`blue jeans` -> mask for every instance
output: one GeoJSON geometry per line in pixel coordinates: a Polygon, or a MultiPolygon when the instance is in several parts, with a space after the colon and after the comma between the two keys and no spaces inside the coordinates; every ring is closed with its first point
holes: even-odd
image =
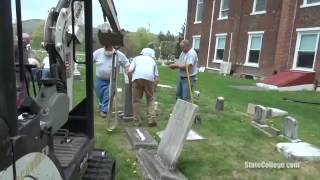
{"type": "Polygon", "coordinates": [[[42,79],[46,79],[50,77],[50,69],[48,68],[43,68],[42,73],[42,79]]]}
{"type": "MultiPolygon", "coordinates": [[[[180,80],[179,80],[176,92],[176,97],[183,100],[190,102],[191,102],[191,98],[189,90],[188,82],[188,78],[182,77],[180,77],[180,80]]],[[[190,78],[191,88],[191,90],[193,86],[195,81],[195,76],[191,76],[190,78]]]]}
{"type": "Polygon", "coordinates": [[[109,87],[110,81],[108,80],[104,80],[97,77],[96,78],[95,83],[95,87],[96,95],[98,96],[99,102],[99,106],[100,112],[108,113],[109,95],[109,87]]]}
{"type": "Polygon", "coordinates": [[[31,68],[31,70],[32,76],[34,81],[37,81],[38,77],[38,70],[39,72],[38,68],[31,68]]]}

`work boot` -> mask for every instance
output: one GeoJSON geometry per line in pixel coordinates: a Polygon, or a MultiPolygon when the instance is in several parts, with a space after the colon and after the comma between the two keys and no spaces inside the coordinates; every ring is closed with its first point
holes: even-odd
{"type": "Polygon", "coordinates": [[[108,115],[104,112],[100,112],[100,117],[102,118],[106,118],[107,116],[108,115]]]}

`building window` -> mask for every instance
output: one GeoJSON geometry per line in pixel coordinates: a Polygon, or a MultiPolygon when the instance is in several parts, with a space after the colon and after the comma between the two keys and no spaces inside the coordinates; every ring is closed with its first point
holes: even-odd
{"type": "Polygon", "coordinates": [[[218,20],[219,19],[227,19],[229,14],[229,4],[230,0],[221,0],[220,7],[220,11],[218,20]]]}
{"type": "Polygon", "coordinates": [[[320,5],[320,0],[303,0],[303,5],[302,3],[301,8],[307,7],[316,6],[320,5]]]}
{"type": "Polygon", "coordinates": [[[196,13],[195,19],[195,23],[201,23],[203,15],[203,10],[204,4],[203,0],[197,0],[196,13]]]}
{"type": "Polygon", "coordinates": [[[311,71],[314,69],[314,66],[317,52],[319,40],[319,32],[299,32],[298,34],[296,48],[295,57],[293,67],[293,69],[311,71]]]}
{"type": "Polygon", "coordinates": [[[216,40],[215,49],[214,60],[212,61],[217,62],[222,62],[224,59],[225,46],[226,40],[226,34],[217,34],[216,36],[216,40]]]}
{"type": "Polygon", "coordinates": [[[262,42],[263,36],[263,32],[249,32],[247,51],[246,60],[245,64],[246,66],[259,67],[259,62],[261,51],[262,42]]]}
{"type": "Polygon", "coordinates": [[[266,12],[267,0],[254,0],[253,3],[253,7],[251,15],[261,14],[265,14],[266,12]]]}
{"type": "Polygon", "coordinates": [[[196,50],[197,52],[200,48],[200,40],[201,36],[200,35],[197,35],[193,36],[193,41],[192,48],[196,50]]]}

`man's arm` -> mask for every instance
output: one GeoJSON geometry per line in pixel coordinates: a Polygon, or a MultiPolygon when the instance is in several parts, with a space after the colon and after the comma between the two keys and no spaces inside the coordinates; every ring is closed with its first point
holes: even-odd
{"type": "Polygon", "coordinates": [[[190,72],[190,69],[192,65],[193,64],[186,64],[182,65],[176,64],[172,64],[168,66],[172,69],[179,69],[183,71],[186,71],[187,65],[189,69],[188,69],[190,72]]]}
{"type": "Polygon", "coordinates": [[[124,68],[126,73],[130,72],[129,71],[130,64],[128,59],[127,58],[122,52],[118,51],[117,54],[120,65],[124,68]]]}

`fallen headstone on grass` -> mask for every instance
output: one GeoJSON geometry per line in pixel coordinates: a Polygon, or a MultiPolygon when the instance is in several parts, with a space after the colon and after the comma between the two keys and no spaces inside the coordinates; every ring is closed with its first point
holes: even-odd
{"type": "Polygon", "coordinates": [[[175,88],[169,85],[159,84],[156,86],[164,88],[172,89],[175,88]]]}
{"type": "Polygon", "coordinates": [[[301,142],[297,143],[278,143],[276,146],[277,151],[284,155],[287,158],[291,160],[306,161],[320,161],[320,149],[308,143],[304,142],[301,142]]]}
{"type": "Polygon", "coordinates": [[[133,149],[138,149],[142,148],[149,149],[153,149],[157,148],[158,144],[156,140],[152,137],[146,129],[142,128],[127,128],[126,131],[127,137],[133,149]]]}
{"type": "Polygon", "coordinates": [[[137,157],[143,171],[144,178],[154,180],[181,180],[188,179],[176,168],[176,164],[185,144],[186,138],[193,123],[196,115],[198,111],[198,106],[182,100],[178,99],[175,105],[167,125],[166,129],[160,142],[159,146],[157,150],[153,150],[139,149],[137,157]]]}
{"type": "Polygon", "coordinates": [[[280,109],[269,107],[268,108],[270,111],[271,109],[271,117],[283,117],[289,114],[287,113],[289,112],[280,109]]]}
{"type": "MultiPolygon", "coordinates": [[[[198,134],[198,133],[191,129],[189,132],[186,140],[189,141],[196,141],[203,140],[206,139],[202,136],[198,134]]],[[[161,132],[157,132],[157,136],[158,135],[160,139],[162,139],[164,132],[165,131],[159,131],[161,132]]]]}

